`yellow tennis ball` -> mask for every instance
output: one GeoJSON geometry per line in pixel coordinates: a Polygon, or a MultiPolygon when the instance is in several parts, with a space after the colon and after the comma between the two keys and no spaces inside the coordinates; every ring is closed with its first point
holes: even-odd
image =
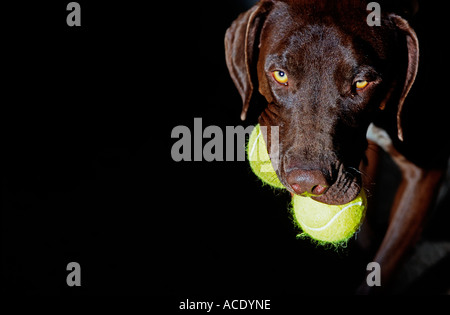
{"type": "Polygon", "coordinates": [[[308,197],[294,195],[293,200],[293,210],[296,222],[304,233],[299,236],[306,234],[321,244],[331,243],[337,245],[347,241],[359,228],[364,218],[367,205],[366,197],[363,188],[357,198],[347,204],[341,205],[330,205],[318,202],[308,197]]]}
{"type": "Polygon", "coordinates": [[[279,179],[275,171],[271,162],[261,129],[258,123],[253,130],[250,136],[247,147],[247,155],[252,171],[265,183],[273,187],[283,189],[285,188],[279,179]]]}

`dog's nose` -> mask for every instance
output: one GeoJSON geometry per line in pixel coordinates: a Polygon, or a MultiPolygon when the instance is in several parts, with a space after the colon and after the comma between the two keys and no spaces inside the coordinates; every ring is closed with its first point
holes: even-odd
{"type": "Polygon", "coordinates": [[[318,196],[325,193],[329,185],[327,180],[323,174],[320,170],[310,170],[294,169],[288,173],[286,179],[289,184],[296,194],[300,195],[306,193],[318,196]]]}

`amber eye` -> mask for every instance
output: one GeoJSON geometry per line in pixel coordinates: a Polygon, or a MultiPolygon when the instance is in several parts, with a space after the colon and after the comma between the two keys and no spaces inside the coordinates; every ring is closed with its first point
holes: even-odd
{"type": "Polygon", "coordinates": [[[282,71],[278,70],[274,71],[273,72],[273,76],[276,81],[281,84],[286,85],[287,85],[288,81],[288,77],[286,73],[282,71]]]}
{"type": "Polygon", "coordinates": [[[368,84],[368,81],[364,80],[360,80],[362,81],[357,81],[356,84],[356,88],[357,90],[361,90],[365,88],[368,84]]]}

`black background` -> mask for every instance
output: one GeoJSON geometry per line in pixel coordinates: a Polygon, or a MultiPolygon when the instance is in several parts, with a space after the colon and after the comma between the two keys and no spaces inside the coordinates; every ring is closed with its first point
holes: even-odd
{"type": "MultiPolygon", "coordinates": [[[[237,1],[185,1],[165,3],[149,2],[81,1],[81,27],[67,27],[67,2],[23,2],[5,7],[2,12],[6,17],[6,78],[4,107],[4,153],[2,189],[2,288],[8,293],[54,294],[147,294],[152,295],[258,297],[292,294],[352,294],[363,279],[369,257],[351,242],[348,247],[337,252],[320,248],[304,240],[297,240],[289,211],[290,196],[261,186],[246,162],[173,162],[170,152],[176,140],[171,138],[172,128],[183,124],[193,131],[194,117],[202,117],[203,126],[216,125],[225,130],[225,126],[255,125],[258,114],[255,109],[244,123],[240,121],[241,99],[230,78],[225,63],[223,40],[227,27],[250,4],[237,1]],[[67,264],[73,261],[81,264],[82,286],[70,288],[66,285],[67,264]]],[[[450,282],[445,260],[442,264],[405,289],[403,293],[432,294],[445,292],[450,282]]],[[[440,23],[430,8],[423,6],[422,21],[440,23]]],[[[449,215],[437,211],[430,222],[441,227],[449,215]]],[[[441,232],[430,236],[448,240],[448,233],[441,232]]],[[[444,33],[442,23],[436,25],[436,32],[444,33]]]]}

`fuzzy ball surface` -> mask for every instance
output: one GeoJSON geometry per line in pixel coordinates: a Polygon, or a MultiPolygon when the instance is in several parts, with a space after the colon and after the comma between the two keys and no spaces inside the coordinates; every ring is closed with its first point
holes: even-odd
{"type": "Polygon", "coordinates": [[[267,184],[275,188],[285,189],[284,185],[280,181],[273,167],[272,163],[270,159],[264,138],[259,124],[256,125],[251,134],[247,146],[247,156],[250,163],[251,168],[255,175],[259,177],[263,183],[267,184]]]}
{"type": "Polygon", "coordinates": [[[358,230],[364,218],[367,205],[366,197],[363,188],[357,198],[347,204],[341,205],[330,205],[318,202],[309,197],[294,195],[292,202],[295,220],[304,233],[321,244],[331,243],[338,244],[345,242],[358,230]]]}

